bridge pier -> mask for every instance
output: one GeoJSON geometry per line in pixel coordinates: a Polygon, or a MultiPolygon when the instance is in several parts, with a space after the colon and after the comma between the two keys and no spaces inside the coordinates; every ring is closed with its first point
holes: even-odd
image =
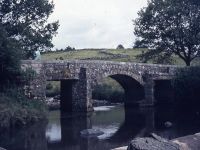
{"type": "Polygon", "coordinates": [[[91,100],[92,100],[92,94],[91,85],[88,78],[87,73],[87,69],[85,68],[80,68],[79,79],[73,84],[72,89],[72,112],[88,112],[93,111],[93,108],[91,100]]]}
{"type": "Polygon", "coordinates": [[[154,93],[154,80],[150,79],[146,81],[144,85],[144,90],[145,96],[144,101],[141,101],[143,102],[139,105],[144,107],[147,106],[154,106],[155,102],[154,93]]]}
{"type": "Polygon", "coordinates": [[[62,113],[69,112],[88,112],[93,111],[93,109],[91,101],[92,96],[90,83],[89,83],[87,75],[87,69],[85,68],[80,68],[79,77],[79,79],[75,80],[62,80],[61,83],[61,104],[60,102],[61,107],[61,111],[62,113]]]}

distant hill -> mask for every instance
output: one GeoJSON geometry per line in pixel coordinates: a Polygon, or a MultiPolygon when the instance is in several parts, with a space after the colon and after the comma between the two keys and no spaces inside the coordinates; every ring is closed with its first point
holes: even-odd
{"type": "Polygon", "coordinates": [[[60,51],[43,53],[42,55],[42,59],[45,60],[63,60],[70,59],[89,60],[105,60],[114,61],[133,62],[138,62],[140,61],[136,59],[136,56],[147,50],[148,49],[80,49],[82,50],[66,51],[60,51]]]}
{"type": "MultiPolygon", "coordinates": [[[[82,49],[67,51],[55,51],[47,52],[42,54],[42,60],[70,60],[74,59],[83,60],[100,60],[124,62],[140,62],[140,60],[135,57],[138,56],[138,55],[146,51],[147,51],[147,49],[141,48],[137,48],[133,49],[82,49]]],[[[174,57],[174,62],[171,64],[180,65],[185,65],[182,60],[181,61],[178,57],[174,57]]],[[[200,58],[197,58],[197,59],[193,61],[192,65],[200,65],[200,58]]],[[[150,63],[154,63],[151,61],[147,62],[150,63]]]]}

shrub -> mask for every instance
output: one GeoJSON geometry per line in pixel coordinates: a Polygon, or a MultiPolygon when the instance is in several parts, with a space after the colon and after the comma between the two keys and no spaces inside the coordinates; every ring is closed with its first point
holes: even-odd
{"type": "Polygon", "coordinates": [[[59,95],[60,95],[60,82],[56,81],[48,81],[46,87],[46,96],[49,97],[53,97],[59,95]]]}
{"type": "Polygon", "coordinates": [[[116,49],[124,49],[124,46],[121,44],[119,44],[116,49]]]}
{"type": "Polygon", "coordinates": [[[7,89],[4,93],[0,93],[0,129],[3,128],[7,128],[11,127],[20,126],[28,124],[32,122],[38,121],[38,120],[46,118],[46,115],[47,111],[46,106],[43,101],[28,99],[25,97],[22,89],[12,88],[14,89],[7,89]]]}
{"type": "Polygon", "coordinates": [[[103,83],[104,84],[98,84],[93,91],[93,94],[92,95],[93,99],[103,100],[107,100],[111,102],[122,102],[124,99],[124,91],[121,90],[116,88],[115,86],[113,89],[112,85],[103,83]]]}
{"type": "Polygon", "coordinates": [[[46,86],[46,90],[50,90],[53,89],[53,85],[50,83],[49,82],[46,86]]]}

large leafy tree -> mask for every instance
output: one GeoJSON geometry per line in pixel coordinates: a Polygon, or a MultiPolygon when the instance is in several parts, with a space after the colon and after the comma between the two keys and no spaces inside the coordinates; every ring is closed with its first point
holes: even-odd
{"type": "Polygon", "coordinates": [[[58,22],[48,23],[47,20],[49,16],[53,11],[53,7],[54,7],[53,3],[46,0],[0,0],[0,90],[3,85],[10,85],[15,84],[19,77],[21,73],[20,68],[20,60],[29,58],[33,56],[35,51],[39,50],[44,51],[49,49],[54,46],[51,41],[53,36],[55,35],[58,28],[58,22]]]}
{"type": "Polygon", "coordinates": [[[58,28],[58,22],[48,23],[47,22],[49,16],[53,11],[54,6],[53,2],[49,2],[48,0],[0,0],[0,23],[3,28],[6,32],[8,38],[10,39],[14,39],[17,43],[20,48],[23,52],[25,58],[30,57],[33,55],[34,51],[41,50],[39,51],[44,51],[49,49],[54,46],[53,45],[51,41],[53,36],[55,35],[58,28]]]}
{"type": "Polygon", "coordinates": [[[174,54],[180,57],[186,64],[188,67],[191,63],[191,61],[200,55],[200,0],[149,0],[147,7],[143,8],[138,14],[139,16],[134,22],[135,27],[134,32],[138,38],[140,43],[144,46],[145,44],[149,49],[148,51],[140,56],[145,61],[149,59],[153,59],[157,61],[157,62],[161,62],[165,60],[170,58],[174,54]]]}
{"type": "Polygon", "coordinates": [[[16,41],[16,40],[8,38],[8,34],[7,33],[4,29],[0,23],[0,92],[4,86],[7,86],[16,83],[17,79],[20,74],[20,60],[22,55],[22,51],[20,50],[16,41]]]}

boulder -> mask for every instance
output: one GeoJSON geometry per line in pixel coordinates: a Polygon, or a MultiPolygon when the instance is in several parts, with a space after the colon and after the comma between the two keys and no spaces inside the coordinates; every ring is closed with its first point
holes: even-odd
{"type": "Polygon", "coordinates": [[[173,126],[174,125],[170,122],[168,121],[164,123],[165,127],[169,128],[173,126]]]}
{"type": "Polygon", "coordinates": [[[127,150],[180,150],[180,146],[177,144],[160,137],[161,136],[159,136],[155,134],[151,134],[150,137],[142,138],[135,138],[134,141],[133,139],[129,145],[127,150]]]}
{"type": "Polygon", "coordinates": [[[81,136],[86,137],[96,137],[105,133],[97,129],[86,129],[84,130],[83,130],[79,133],[81,133],[81,136]]]}

